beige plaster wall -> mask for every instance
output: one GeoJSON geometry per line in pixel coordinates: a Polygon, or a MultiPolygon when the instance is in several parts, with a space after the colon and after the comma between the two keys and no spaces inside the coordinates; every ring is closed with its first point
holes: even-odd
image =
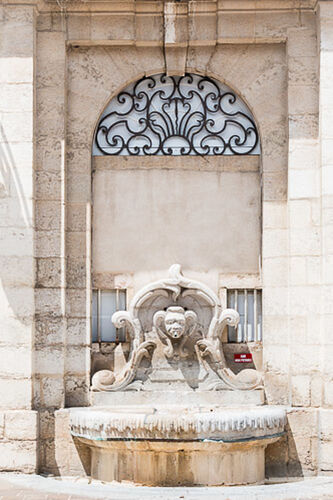
{"type": "Polygon", "coordinates": [[[184,270],[235,273],[255,273],[259,271],[261,236],[261,180],[258,157],[236,158],[187,158],[173,159],[155,158],[151,159],[95,157],[93,161],[94,168],[93,185],[93,220],[92,268],[94,273],[128,273],[160,271],[162,276],[173,263],[180,262],[184,270]]]}

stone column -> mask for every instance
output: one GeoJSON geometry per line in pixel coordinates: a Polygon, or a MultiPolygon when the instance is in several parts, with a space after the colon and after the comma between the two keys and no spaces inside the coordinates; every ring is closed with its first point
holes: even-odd
{"type": "Polygon", "coordinates": [[[321,471],[333,471],[333,365],[332,361],[333,351],[333,224],[333,88],[332,84],[333,74],[333,1],[320,1],[317,12],[318,22],[318,40],[320,75],[319,102],[319,124],[320,156],[321,184],[322,250],[322,283],[321,287],[322,315],[322,337],[321,368],[323,379],[323,405],[326,409],[319,413],[321,437],[320,456],[319,467],[321,471]]]}
{"type": "Polygon", "coordinates": [[[37,462],[36,457],[37,419],[33,407],[33,347],[35,304],[34,296],[35,274],[34,247],[34,101],[35,75],[35,14],[34,7],[27,5],[5,5],[0,8],[0,29],[3,36],[0,51],[0,94],[1,124],[0,147],[1,151],[0,174],[0,347],[1,368],[0,373],[0,470],[36,471],[37,462]]]}

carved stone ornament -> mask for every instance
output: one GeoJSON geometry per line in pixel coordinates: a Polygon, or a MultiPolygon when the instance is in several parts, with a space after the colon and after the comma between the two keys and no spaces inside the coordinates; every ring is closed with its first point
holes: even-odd
{"type": "Polygon", "coordinates": [[[253,369],[243,370],[236,375],[227,367],[222,344],[222,332],[227,325],[237,327],[239,320],[239,313],[232,309],[222,310],[219,300],[215,293],[202,283],[185,278],[181,273],[180,265],[176,264],[169,269],[169,277],[150,284],[140,290],[134,297],[130,305],[129,311],[119,311],[113,314],[112,321],[116,328],[126,327],[130,340],[130,352],[127,363],[118,373],[110,370],[102,370],[95,373],[92,379],[92,388],[96,391],[145,390],[146,382],[149,378],[149,370],[153,370],[159,380],[163,379],[164,370],[188,374],[191,369],[192,388],[205,391],[228,389],[249,390],[261,387],[261,374],[253,369]],[[193,370],[197,375],[197,382],[193,382],[193,370]],[[197,372],[192,368],[197,365],[197,372]]]}

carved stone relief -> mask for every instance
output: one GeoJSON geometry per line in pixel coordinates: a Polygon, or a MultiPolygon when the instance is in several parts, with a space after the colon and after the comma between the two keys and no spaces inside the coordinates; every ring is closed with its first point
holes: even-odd
{"type": "Polygon", "coordinates": [[[227,367],[222,344],[222,332],[227,325],[237,327],[239,320],[239,313],[232,309],[222,310],[220,302],[215,293],[203,284],[186,278],[182,275],[180,266],[176,264],[170,267],[168,278],[150,284],[140,290],[134,297],[128,311],[117,311],[112,318],[113,323],[117,328],[125,327],[129,336],[131,348],[127,363],[118,373],[108,370],[102,370],[95,373],[92,379],[92,388],[96,391],[149,390],[163,387],[163,383],[182,383],[193,389],[206,391],[228,389],[248,390],[260,387],[261,381],[260,373],[252,369],[243,370],[236,375],[227,367]]]}

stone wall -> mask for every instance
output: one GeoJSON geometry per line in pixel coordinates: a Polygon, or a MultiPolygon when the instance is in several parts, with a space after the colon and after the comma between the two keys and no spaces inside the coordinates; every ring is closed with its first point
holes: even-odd
{"type": "Polygon", "coordinates": [[[34,297],[35,275],[35,256],[34,241],[35,231],[34,208],[34,149],[35,111],[36,13],[34,6],[2,5],[0,9],[0,23],[2,35],[0,50],[0,100],[1,104],[0,159],[0,355],[1,359],[0,378],[0,396],[1,429],[0,433],[1,469],[34,472],[37,466],[37,436],[36,413],[32,411],[33,401],[34,352],[33,353],[35,304],[34,297]]]}
{"type": "MultiPolygon", "coordinates": [[[[39,470],[61,473],[63,460],[57,453],[63,444],[54,415],[59,408],[89,404],[90,348],[92,168],[91,147],[95,125],[107,102],[125,86],[145,74],[188,71],[207,74],[230,85],[247,102],[259,125],[262,145],[261,170],[262,198],[262,273],[251,276],[213,276],[196,272],[195,276],[218,289],[229,284],[263,285],[265,390],[268,404],[284,404],[290,408],[288,436],[267,452],[267,473],[272,476],[315,474],[333,470],[333,412],[331,355],[332,289],[332,141],[333,1],[263,0],[260,4],[246,0],[226,0],[188,3],[154,2],[67,2],[61,13],[57,2],[3,3],[0,21],[5,41],[0,48],[0,74],[2,131],[0,141],[2,153],[0,192],[1,272],[0,347],[2,366],[0,371],[1,407],[5,415],[5,429],[0,448],[17,454],[16,470],[36,471],[38,447],[39,470]],[[38,426],[12,425],[13,419],[35,419],[38,409],[38,426]]],[[[133,284],[134,290],[154,277],[144,273],[133,284]]],[[[13,469],[13,458],[9,458],[0,468],[13,469]]]]}

